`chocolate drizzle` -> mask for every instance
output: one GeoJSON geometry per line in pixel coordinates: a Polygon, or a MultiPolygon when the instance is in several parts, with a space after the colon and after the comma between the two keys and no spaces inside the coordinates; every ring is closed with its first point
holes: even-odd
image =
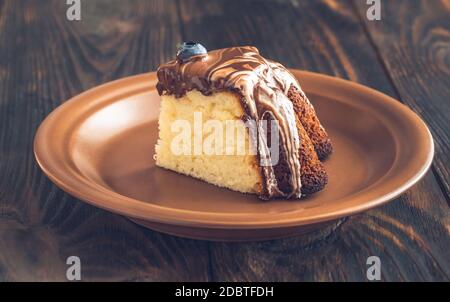
{"type": "Polygon", "coordinates": [[[273,166],[270,162],[269,150],[266,143],[267,138],[264,131],[258,131],[258,148],[264,182],[263,191],[260,197],[266,199],[276,197],[301,198],[300,156],[299,155],[300,141],[296,124],[296,116],[292,103],[287,97],[287,93],[292,85],[301,90],[297,80],[280,64],[263,58],[256,47],[245,46],[247,47],[235,47],[211,51],[204,55],[193,56],[189,60],[182,62],[175,60],[160,66],[157,72],[158,80],[157,88],[160,95],[169,94],[181,97],[188,91],[195,89],[208,96],[214,92],[230,90],[240,94],[247,116],[257,122],[268,116],[277,121],[280,141],[280,149],[287,164],[290,176],[290,189],[282,191],[279,186],[273,166]]]}

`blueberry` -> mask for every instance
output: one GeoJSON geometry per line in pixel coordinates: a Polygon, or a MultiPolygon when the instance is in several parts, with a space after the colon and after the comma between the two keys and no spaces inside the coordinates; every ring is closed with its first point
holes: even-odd
{"type": "Polygon", "coordinates": [[[186,61],[187,60],[191,57],[197,55],[202,55],[207,53],[207,52],[206,48],[199,43],[195,42],[186,42],[182,43],[178,50],[177,54],[177,58],[182,62],[186,61]]]}

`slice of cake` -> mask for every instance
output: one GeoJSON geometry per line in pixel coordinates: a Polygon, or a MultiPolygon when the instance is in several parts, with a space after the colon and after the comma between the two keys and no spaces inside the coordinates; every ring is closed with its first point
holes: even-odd
{"type": "Polygon", "coordinates": [[[158,80],[157,88],[161,98],[161,109],[159,121],[159,139],[157,143],[155,159],[158,166],[200,179],[212,184],[240,192],[256,194],[262,199],[283,198],[299,198],[304,194],[310,194],[323,189],[327,182],[327,176],[320,159],[326,158],[332,151],[332,145],[313,108],[294,76],[280,64],[263,58],[255,47],[234,47],[206,52],[205,48],[197,43],[189,42],[182,45],[175,60],[160,66],[157,72],[158,80]]]}

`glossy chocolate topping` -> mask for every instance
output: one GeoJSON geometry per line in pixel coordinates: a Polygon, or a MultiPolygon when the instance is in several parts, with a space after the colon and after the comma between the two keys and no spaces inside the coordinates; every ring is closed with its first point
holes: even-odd
{"type": "Polygon", "coordinates": [[[167,94],[181,97],[188,91],[195,89],[208,96],[214,92],[230,90],[239,94],[248,118],[258,121],[265,119],[274,119],[278,124],[280,152],[284,154],[290,174],[290,192],[283,192],[279,187],[270,157],[269,149],[266,143],[267,136],[265,131],[258,131],[258,149],[264,183],[264,190],[260,197],[264,199],[275,197],[301,198],[300,162],[299,155],[300,141],[296,124],[296,117],[292,103],[287,96],[288,89],[293,85],[301,91],[297,81],[281,64],[263,58],[256,47],[245,46],[247,47],[235,47],[210,51],[206,54],[193,56],[186,61],[175,60],[160,66],[157,72],[158,80],[157,88],[160,95],[167,94]]]}

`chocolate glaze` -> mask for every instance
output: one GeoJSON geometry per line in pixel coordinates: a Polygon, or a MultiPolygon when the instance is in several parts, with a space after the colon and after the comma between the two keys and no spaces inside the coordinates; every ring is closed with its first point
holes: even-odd
{"type": "Polygon", "coordinates": [[[183,62],[176,60],[167,63],[160,66],[157,72],[158,80],[157,89],[160,95],[167,94],[173,95],[178,98],[183,96],[188,91],[196,89],[206,96],[218,91],[233,91],[240,95],[246,114],[245,120],[249,118],[258,121],[269,117],[277,121],[280,141],[280,151],[283,155],[289,169],[290,183],[290,189],[282,191],[279,186],[273,167],[270,163],[269,150],[266,143],[267,137],[265,131],[258,131],[258,148],[260,161],[265,163],[261,167],[264,183],[261,198],[268,199],[275,197],[301,198],[300,163],[299,156],[300,140],[296,124],[296,117],[292,103],[287,96],[288,91],[292,85],[302,91],[296,79],[280,64],[263,58],[256,47],[246,46],[244,47],[235,47],[210,51],[206,54],[194,56],[183,62]]]}

